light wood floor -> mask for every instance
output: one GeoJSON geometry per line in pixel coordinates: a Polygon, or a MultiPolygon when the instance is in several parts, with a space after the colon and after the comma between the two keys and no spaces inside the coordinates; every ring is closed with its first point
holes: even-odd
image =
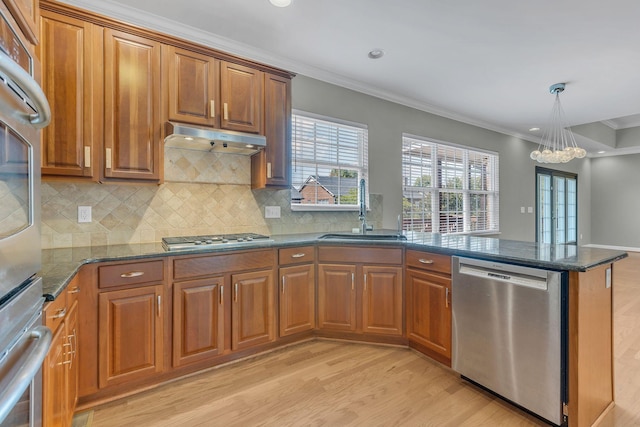
{"type": "MultiPolygon", "coordinates": [[[[141,394],[98,407],[94,411],[80,415],[91,427],[132,426],[400,426],[544,426],[542,422],[460,379],[454,372],[408,349],[329,341],[310,341],[175,382],[141,394]]],[[[628,427],[640,424],[640,287],[635,283],[640,274],[640,255],[636,255],[615,265],[615,319],[616,407],[603,422],[602,426],[628,427]]]]}

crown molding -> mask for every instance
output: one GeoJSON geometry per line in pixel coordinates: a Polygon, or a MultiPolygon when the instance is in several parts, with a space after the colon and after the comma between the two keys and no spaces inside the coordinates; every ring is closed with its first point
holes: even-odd
{"type": "Polygon", "coordinates": [[[271,53],[237,41],[202,30],[186,26],[182,23],[109,0],[57,0],[61,3],[67,4],[103,15],[131,24],[160,32],[180,38],[270,66],[286,70],[391,102],[449,119],[537,144],[540,140],[537,137],[513,131],[490,123],[436,107],[427,103],[403,96],[368,85],[338,74],[316,67],[309,66],[291,59],[275,55],[271,53]]]}

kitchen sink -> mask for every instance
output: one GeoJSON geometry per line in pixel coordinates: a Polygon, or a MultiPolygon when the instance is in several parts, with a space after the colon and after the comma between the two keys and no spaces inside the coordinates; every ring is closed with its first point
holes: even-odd
{"type": "Polygon", "coordinates": [[[374,240],[397,241],[406,240],[406,236],[399,234],[383,234],[369,233],[365,234],[351,233],[328,233],[330,234],[325,234],[319,237],[320,240],[374,240]]]}

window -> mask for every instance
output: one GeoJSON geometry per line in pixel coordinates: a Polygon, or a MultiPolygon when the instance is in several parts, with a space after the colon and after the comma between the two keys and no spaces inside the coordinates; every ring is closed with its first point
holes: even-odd
{"type": "Polygon", "coordinates": [[[403,139],[402,157],[403,173],[403,229],[410,231],[423,231],[447,234],[452,233],[497,232],[499,228],[499,209],[498,174],[499,156],[495,153],[471,149],[412,136],[404,134],[403,139]]]}
{"type": "MultiPolygon", "coordinates": [[[[368,178],[367,152],[368,132],[366,126],[294,110],[292,118],[292,183],[293,187],[291,203],[292,210],[348,210],[357,209],[359,204],[359,180],[368,178]]],[[[364,197],[368,200],[367,193],[364,197]]]]}

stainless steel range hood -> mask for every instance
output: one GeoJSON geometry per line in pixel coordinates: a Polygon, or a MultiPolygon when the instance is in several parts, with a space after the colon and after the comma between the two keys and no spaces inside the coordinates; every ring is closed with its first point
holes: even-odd
{"type": "Polygon", "coordinates": [[[167,122],[165,127],[166,131],[165,146],[202,151],[213,151],[223,153],[249,155],[253,155],[266,147],[266,137],[259,135],[204,127],[193,125],[171,122],[167,122]]]}

